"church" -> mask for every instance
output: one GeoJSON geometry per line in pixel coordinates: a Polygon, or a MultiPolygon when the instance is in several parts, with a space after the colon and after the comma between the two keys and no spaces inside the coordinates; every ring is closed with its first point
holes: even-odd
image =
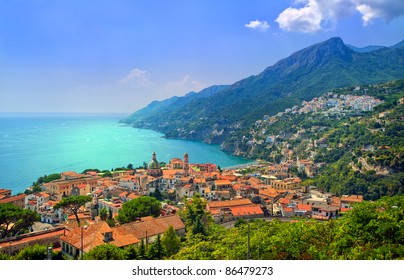
{"type": "MultiPolygon", "coordinates": [[[[149,176],[158,177],[162,176],[163,174],[160,164],[157,159],[155,154],[157,153],[153,152],[152,159],[149,163],[147,173],[149,176]]],[[[183,169],[186,176],[187,175],[189,174],[189,157],[187,153],[185,153],[184,156],[184,160],[178,159],[172,159],[170,162],[169,166],[173,169],[183,169]],[[175,161],[175,166],[174,164],[175,161]]]]}

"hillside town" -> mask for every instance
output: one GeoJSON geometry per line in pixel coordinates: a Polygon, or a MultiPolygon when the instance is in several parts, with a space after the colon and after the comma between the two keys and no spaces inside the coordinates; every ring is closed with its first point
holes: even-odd
{"type": "Polygon", "coordinates": [[[323,220],[335,219],[342,213],[350,210],[354,204],[363,201],[363,196],[355,195],[338,197],[334,195],[321,192],[313,187],[300,185],[302,179],[291,175],[290,170],[294,166],[311,177],[316,171],[316,167],[308,160],[287,161],[281,164],[258,162],[242,168],[221,169],[214,163],[189,163],[189,155],[185,153],[183,158],[172,158],[166,165],[157,161],[157,155],[153,153],[149,164],[143,168],[112,171],[110,176],[90,170],[84,174],[68,171],[60,173],[61,178],[41,185],[41,191],[36,193],[12,195],[10,190],[0,189],[0,203],[9,203],[38,212],[42,222],[33,226],[30,233],[0,240],[0,252],[12,254],[29,245],[36,244],[51,244],[69,258],[78,258],[96,246],[108,243],[121,247],[132,245],[139,245],[141,241],[149,243],[168,230],[171,225],[179,236],[185,236],[185,226],[179,214],[184,206],[184,200],[190,199],[197,194],[207,202],[206,209],[216,223],[220,224],[229,223],[242,219],[269,219],[278,218],[294,220],[299,217],[323,220]],[[150,195],[160,197],[163,202],[159,217],[144,217],[137,221],[122,225],[116,224],[111,225],[99,218],[101,209],[106,209],[112,219],[117,216],[124,203],[140,197],[150,195]],[[73,214],[53,207],[63,199],[71,196],[90,196],[92,200],[79,209],[78,216],[84,227],[79,227],[73,214]]]}

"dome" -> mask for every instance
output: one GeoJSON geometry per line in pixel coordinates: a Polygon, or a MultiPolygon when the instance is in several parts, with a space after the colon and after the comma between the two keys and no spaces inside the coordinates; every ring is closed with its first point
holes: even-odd
{"type": "Polygon", "coordinates": [[[159,169],[161,168],[159,162],[157,160],[154,160],[150,161],[148,165],[148,169],[159,169]]]}
{"type": "Polygon", "coordinates": [[[149,171],[151,169],[159,169],[161,168],[159,162],[157,161],[155,151],[152,156],[152,160],[149,162],[148,167],[149,171]]]}

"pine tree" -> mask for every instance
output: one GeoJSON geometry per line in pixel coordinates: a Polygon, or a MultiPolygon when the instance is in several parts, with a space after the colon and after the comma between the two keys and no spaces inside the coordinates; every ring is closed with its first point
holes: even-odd
{"type": "Polygon", "coordinates": [[[174,226],[170,226],[166,232],[164,234],[161,241],[163,245],[166,249],[166,256],[170,257],[172,255],[176,254],[180,249],[180,239],[177,235],[173,227],[174,226]]]}

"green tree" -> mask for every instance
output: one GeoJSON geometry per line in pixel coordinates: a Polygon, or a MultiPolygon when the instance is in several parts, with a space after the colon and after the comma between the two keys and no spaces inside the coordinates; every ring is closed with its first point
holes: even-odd
{"type": "Polygon", "coordinates": [[[15,205],[8,203],[2,203],[0,206],[0,238],[4,238],[8,236],[14,236],[22,233],[29,229],[35,222],[40,220],[39,214],[35,212],[28,209],[24,209],[15,205]]]}
{"type": "Polygon", "coordinates": [[[61,179],[61,175],[58,173],[54,173],[52,174],[51,174],[45,177],[45,183],[48,183],[55,180],[61,179]]]}
{"type": "Polygon", "coordinates": [[[108,177],[112,177],[112,175],[111,171],[107,170],[106,170],[101,173],[103,173],[102,176],[103,178],[108,177]]]}
{"type": "MultiPolygon", "coordinates": [[[[35,245],[27,247],[21,250],[15,257],[16,260],[43,260],[47,259],[48,255],[48,246],[36,244],[35,245]]],[[[53,252],[52,253],[52,260],[58,254],[54,252],[53,252]]]]}
{"type": "Polygon", "coordinates": [[[92,201],[92,198],[89,196],[72,196],[64,198],[60,201],[60,202],[56,204],[54,208],[58,209],[62,208],[68,211],[71,211],[75,216],[79,227],[80,225],[80,220],[78,216],[78,211],[80,207],[84,205],[88,202],[92,201]]]}
{"type": "Polygon", "coordinates": [[[163,201],[163,197],[159,189],[157,188],[156,187],[155,191],[150,193],[150,196],[155,198],[160,201],[163,201]]]}
{"type": "Polygon", "coordinates": [[[108,216],[108,214],[106,208],[105,209],[104,207],[100,209],[99,214],[100,217],[102,221],[106,221],[108,216]]]}
{"type": "Polygon", "coordinates": [[[185,210],[183,213],[183,218],[184,216],[186,226],[188,231],[193,234],[198,234],[207,235],[207,229],[208,225],[211,220],[211,216],[205,211],[206,201],[203,201],[198,193],[193,196],[191,201],[187,199],[185,210]]]}
{"type": "Polygon", "coordinates": [[[84,254],[84,259],[87,260],[124,260],[126,259],[126,255],[125,250],[121,249],[116,246],[112,244],[102,244],[90,250],[88,253],[84,254]]]}
{"type": "Polygon", "coordinates": [[[142,238],[138,251],[138,259],[141,260],[145,260],[147,258],[146,249],[145,243],[143,239],[142,238]]]}
{"type": "Polygon", "coordinates": [[[0,252],[0,261],[3,260],[12,260],[13,258],[13,257],[5,253],[0,252]]]}
{"type": "Polygon", "coordinates": [[[135,245],[131,245],[126,248],[125,249],[126,255],[126,259],[129,260],[135,260],[139,259],[139,256],[138,249],[135,245]]]}
{"type": "Polygon", "coordinates": [[[160,235],[158,235],[156,241],[148,246],[147,254],[147,258],[150,260],[161,260],[166,256],[167,252],[165,247],[163,246],[160,235]]]}
{"type": "Polygon", "coordinates": [[[121,209],[120,209],[116,218],[121,224],[131,222],[136,220],[142,217],[148,216],[152,216],[156,217],[160,214],[161,204],[156,198],[147,196],[143,196],[138,198],[134,199],[123,204],[121,209]]]}
{"type": "Polygon", "coordinates": [[[172,255],[176,254],[180,249],[181,244],[180,239],[177,235],[172,225],[170,225],[170,226],[166,232],[164,234],[161,241],[163,246],[166,248],[166,254],[169,258],[172,255]]]}

